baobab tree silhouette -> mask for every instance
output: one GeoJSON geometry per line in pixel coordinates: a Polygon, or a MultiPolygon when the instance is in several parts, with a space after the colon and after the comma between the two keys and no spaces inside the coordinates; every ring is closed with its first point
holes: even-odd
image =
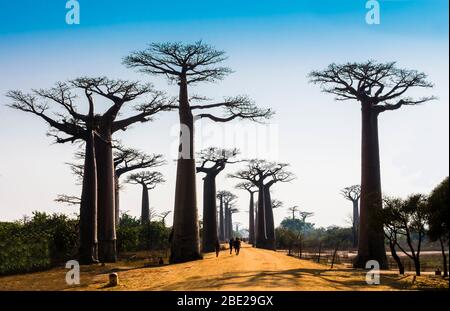
{"type": "Polygon", "coordinates": [[[278,182],[289,182],[294,179],[294,175],[286,169],[289,165],[284,163],[279,163],[269,162],[262,160],[252,159],[254,160],[248,160],[246,168],[228,176],[232,178],[235,178],[251,182],[258,188],[258,202],[256,226],[256,245],[258,248],[275,249],[275,230],[273,214],[273,208],[270,191],[271,187],[278,182]]]}
{"type": "Polygon", "coordinates": [[[217,224],[216,185],[216,178],[218,174],[224,170],[227,164],[237,163],[238,161],[231,160],[238,154],[238,149],[223,149],[214,147],[210,147],[201,151],[197,156],[197,160],[198,164],[197,169],[197,173],[204,173],[203,183],[204,187],[203,192],[203,223],[202,246],[202,252],[215,252],[216,242],[218,238],[217,233],[217,224]]]}
{"type": "Polygon", "coordinates": [[[219,224],[219,230],[218,235],[219,241],[225,241],[225,220],[224,199],[227,194],[227,191],[223,190],[217,192],[216,196],[219,201],[219,210],[218,214],[219,224]]]}
{"type": "Polygon", "coordinates": [[[354,185],[345,188],[341,190],[341,193],[344,198],[352,202],[353,206],[352,223],[353,247],[356,248],[358,244],[358,239],[359,217],[359,202],[361,190],[360,185],[354,185]]]}
{"type": "Polygon", "coordinates": [[[295,205],[296,206],[289,207],[288,210],[290,212],[292,212],[292,220],[295,220],[295,214],[298,210],[299,212],[299,206],[295,205]]]}
{"type": "Polygon", "coordinates": [[[220,102],[211,104],[201,104],[207,99],[196,96],[189,98],[188,86],[201,82],[211,82],[221,80],[231,72],[229,68],[218,65],[226,59],[225,53],[199,41],[193,44],[171,43],[151,43],[148,49],[132,53],[124,59],[124,64],[131,68],[135,68],[144,73],[155,75],[161,75],[178,84],[179,88],[178,106],[180,129],[180,141],[177,168],[173,228],[173,234],[170,259],[172,263],[189,261],[202,258],[200,253],[198,217],[196,194],[196,168],[194,156],[194,120],[206,118],[215,122],[227,122],[238,118],[242,119],[259,120],[269,118],[273,113],[268,109],[261,109],[254,105],[250,99],[246,96],[229,97],[220,102]],[[221,117],[208,112],[200,113],[194,117],[194,111],[215,109],[223,108],[225,112],[221,117]],[[191,103],[196,100],[200,102],[196,106],[191,103]]]}
{"type": "Polygon", "coordinates": [[[432,96],[415,99],[406,96],[407,91],[413,88],[431,88],[432,84],[427,80],[427,76],[423,73],[415,70],[401,69],[397,68],[395,62],[381,63],[370,60],[362,63],[332,64],[322,71],[314,71],[309,74],[310,82],[321,86],[323,92],[334,94],[337,101],[356,100],[361,104],[362,122],[362,132],[361,191],[361,199],[358,254],[354,263],[354,267],[363,268],[368,260],[377,260],[382,269],[387,269],[388,265],[385,251],[383,225],[377,219],[376,215],[382,208],[382,198],[378,130],[378,116],[383,112],[396,110],[406,106],[419,105],[435,98],[432,96]]]}
{"type": "Polygon", "coordinates": [[[114,165],[115,187],[115,218],[116,225],[119,225],[120,207],[120,190],[120,178],[126,174],[132,172],[136,170],[153,168],[161,166],[167,163],[166,162],[161,154],[153,154],[149,155],[139,150],[132,148],[127,148],[119,144],[114,144],[114,165]]]}
{"type": "Polygon", "coordinates": [[[237,198],[237,196],[229,191],[222,191],[218,193],[222,197],[224,209],[224,239],[227,240],[231,238],[232,238],[232,214],[237,211],[234,207],[235,201],[237,198]]]}
{"type": "Polygon", "coordinates": [[[85,140],[85,157],[82,192],[80,210],[80,252],[79,256],[82,263],[92,263],[97,261],[97,247],[99,261],[106,262],[116,262],[116,247],[114,169],[112,147],[112,135],[118,131],[125,130],[134,123],[150,121],[152,115],[165,110],[170,110],[171,106],[163,93],[154,89],[151,84],[144,84],[122,80],[113,80],[105,77],[93,78],[82,77],[66,82],[58,82],[54,88],[35,90],[28,94],[15,90],[10,91],[6,94],[13,102],[9,107],[36,115],[50,125],[49,135],[55,137],[57,143],[74,142],[78,140],[85,140]],[[140,98],[145,102],[134,107],[136,114],[117,120],[122,107],[140,98]],[[88,115],[78,112],[74,101],[77,97],[76,91],[82,92],[86,97],[89,107],[88,115]],[[94,96],[112,102],[111,106],[102,114],[94,113],[94,96]],[[50,105],[54,105],[54,115],[49,114],[50,105]]]}
{"type": "Polygon", "coordinates": [[[145,224],[150,222],[150,209],[149,196],[148,191],[154,189],[158,184],[166,182],[163,176],[160,172],[143,171],[136,173],[132,174],[128,177],[126,182],[132,184],[137,184],[142,186],[142,191],[141,214],[141,223],[145,224]]]}
{"type": "Polygon", "coordinates": [[[254,194],[258,191],[254,184],[250,182],[241,182],[234,187],[237,189],[245,190],[250,194],[249,211],[249,243],[255,246],[255,209],[254,194]]]}

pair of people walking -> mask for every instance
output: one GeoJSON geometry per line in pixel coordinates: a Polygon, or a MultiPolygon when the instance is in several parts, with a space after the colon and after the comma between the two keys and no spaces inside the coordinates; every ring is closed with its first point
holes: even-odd
{"type": "Polygon", "coordinates": [[[229,242],[230,252],[231,255],[234,247],[235,254],[238,255],[239,255],[241,244],[241,242],[239,238],[233,239],[232,237],[229,242]]]}
{"type": "MultiPolygon", "coordinates": [[[[238,238],[235,239],[231,238],[229,242],[230,255],[231,254],[232,254],[234,248],[234,250],[236,255],[239,255],[240,250],[241,246],[241,240],[238,238]]],[[[216,253],[216,257],[220,256],[219,255],[221,246],[219,240],[216,240],[216,248],[215,246],[216,253]]]]}

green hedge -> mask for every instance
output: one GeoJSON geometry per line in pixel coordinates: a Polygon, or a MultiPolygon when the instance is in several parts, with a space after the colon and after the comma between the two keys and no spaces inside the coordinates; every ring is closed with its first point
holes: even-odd
{"type": "MultiPolygon", "coordinates": [[[[78,219],[70,218],[62,214],[50,214],[34,212],[31,219],[12,223],[0,222],[0,275],[23,273],[38,271],[50,268],[69,260],[77,258],[78,244],[78,219]]],[[[117,230],[117,247],[119,252],[132,252],[146,250],[162,250],[168,248],[170,229],[161,222],[156,221],[141,225],[139,220],[126,214],[121,217],[120,225],[117,230]]]]}
{"type": "Polygon", "coordinates": [[[0,223],[0,275],[37,271],[49,268],[59,263],[75,258],[78,247],[78,219],[71,219],[64,215],[58,214],[49,215],[45,213],[34,212],[32,219],[11,223],[0,223]]]}
{"type": "Polygon", "coordinates": [[[0,228],[0,275],[16,273],[29,272],[45,269],[50,267],[51,263],[49,243],[49,235],[37,234],[24,232],[22,228],[15,228],[12,230],[5,230],[4,228],[0,228]]]}

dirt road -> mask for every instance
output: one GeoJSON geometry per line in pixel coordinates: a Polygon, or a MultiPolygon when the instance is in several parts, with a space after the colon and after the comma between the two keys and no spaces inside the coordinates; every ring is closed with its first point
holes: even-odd
{"type": "Polygon", "coordinates": [[[332,270],[327,266],[308,261],[290,257],[285,254],[266,250],[252,248],[248,245],[244,245],[239,256],[230,255],[228,251],[222,251],[217,259],[213,253],[206,254],[203,260],[180,264],[146,268],[129,266],[122,263],[111,265],[82,267],[81,284],[77,286],[68,286],[65,282],[65,274],[67,270],[59,269],[23,275],[4,277],[0,278],[0,290],[118,290],[395,290],[409,288],[413,276],[400,277],[395,274],[382,274],[380,285],[368,285],[365,280],[365,272],[337,266],[332,270]],[[117,272],[120,280],[120,285],[112,288],[106,287],[108,274],[113,271],[117,272]]]}

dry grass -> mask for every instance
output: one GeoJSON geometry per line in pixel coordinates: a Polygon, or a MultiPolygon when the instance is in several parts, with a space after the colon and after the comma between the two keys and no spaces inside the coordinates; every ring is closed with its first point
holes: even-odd
{"type": "Polygon", "coordinates": [[[365,281],[365,271],[350,269],[342,265],[338,265],[332,270],[327,266],[309,261],[296,259],[277,252],[251,248],[245,244],[239,256],[231,255],[226,251],[222,251],[217,259],[213,253],[206,254],[204,260],[180,264],[155,267],[148,267],[148,262],[141,260],[111,264],[81,267],[81,284],[76,286],[68,286],[65,282],[66,269],[58,268],[43,272],[12,276],[0,277],[0,290],[233,290],[311,290],[315,291],[328,290],[407,290],[448,288],[448,281],[428,274],[417,278],[413,281],[413,275],[399,276],[393,271],[382,272],[381,285],[368,285],[365,281]],[[116,287],[107,287],[108,275],[112,272],[117,272],[120,280],[120,285],[116,287]]]}

